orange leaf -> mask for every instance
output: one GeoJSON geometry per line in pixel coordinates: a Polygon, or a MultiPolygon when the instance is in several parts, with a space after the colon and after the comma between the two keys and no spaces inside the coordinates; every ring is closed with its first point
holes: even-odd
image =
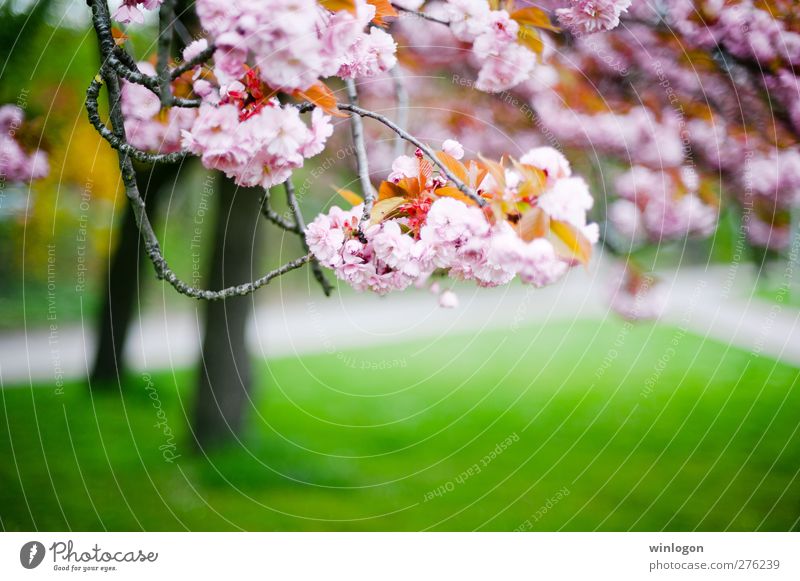
{"type": "Polygon", "coordinates": [[[542,55],[544,49],[544,45],[538,32],[538,31],[533,28],[526,26],[520,26],[518,33],[518,42],[533,52],[538,55],[542,55]]]}
{"type": "Polygon", "coordinates": [[[440,162],[452,172],[457,178],[463,182],[468,182],[468,175],[466,167],[462,163],[443,151],[436,152],[436,156],[440,162]]]}
{"type": "Polygon", "coordinates": [[[299,98],[304,99],[318,106],[331,115],[339,117],[347,117],[347,115],[338,110],[336,98],[330,88],[321,81],[304,91],[297,90],[292,94],[299,98]]]}
{"type": "Polygon", "coordinates": [[[516,229],[520,238],[528,242],[536,238],[546,237],[550,229],[550,224],[549,217],[539,208],[533,208],[524,214],[517,224],[516,229]]]}
{"type": "Polygon", "coordinates": [[[439,196],[444,197],[449,197],[457,199],[463,202],[468,205],[475,205],[474,199],[473,200],[458,189],[454,187],[450,186],[446,186],[441,188],[436,189],[434,193],[439,196]]]}
{"type": "Polygon", "coordinates": [[[356,206],[362,204],[364,200],[361,196],[350,190],[346,189],[340,189],[334,188],[338,194],[353,206],[356,206]]]}
{"type": "Polygon", "coordinates": [[[522,25],[527,25],[549,30],[559,32],[559,28],[551,24],[548,14],[544,10],[534,7],[525,7],[510,13],[510,17],[522,25]]]}
{"type": "Polygon", "coordinates": [[[398,13],[392,5],[390,0],[367,0],[368,3],[376,7],[376,14],[372,21],[376,24],[383,27],[387,24],[383,19],[389,17],[397,17],[398,13]]]}
{"type": "Polygon", "coordinates": [[[543,193],[546,185],[547,177],[543,171],[531,165],[526,164],[522,164],[512,158],[512,162],[524,180],[521,183],[518,187],[518,193],[520,198],[536,197],[543,193]]]}
{"type": "Polygon", "coordinates": [[[505,177],[505,171],[503,167],[503,160],[499,163],[484,157],[481,154],[477,155],[485,168],[493,178],[500,190],[504,190],[506,182],[505,177]]]}
{"type": "Polygon", "coordinates": [[[404,198],[406,193],[399,185],[389,181],[383,181],[379,187],[378,196],[379,201],[391,198],[398,197],[404,198]]]}
{"type": "Polygon", "coordinates": [[[385,199],[374,204],[370,216],[372,224],[377,224],[389,217],[392,213],[396,211],[398,207],[402,205],[406,202],[404,198],[396,197],[385,199]]]}
{"type": "Polygon", "coordinates": [[[433,164],[428,160],[424,158],[419,159],[419,171],[418,176],[420,192],[424,190],[430,177],[432,176],[433,168],[433,164]]]}
{"type": "Polygon", "coordinates": [[[125,33],[116,27],[112,27],[112,35],[114,42],[116,46],[122,46],[130,38],[125,33]]]}
{"type": "Polygon", "coordinates": [[[330,11],[335,12],[342,10],[346,10],[355,14],[356,12],[356,7],[355,0],[319,0],[319,4],[330,11]]]}
{"type": "Polygon", "coordinates": [[[556,245],[557,252],[560,245],[562,252],[566,258],[577,260],[583,264],[587,265],[591,256],[591,245],[586,237],[579,230],[569,223],[558,220],[550,220],[550,227],[551,231],[555,236],[557,242],[563,243],[556,245]]]}

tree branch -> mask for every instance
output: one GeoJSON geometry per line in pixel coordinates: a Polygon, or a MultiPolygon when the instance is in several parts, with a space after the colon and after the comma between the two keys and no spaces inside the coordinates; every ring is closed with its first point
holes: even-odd
{"type": "Polygon", "coordinates": [[[360,107],[352,104],[338,103],[339,110],[347,111],[362,117],[368,117],[380,122],[392,130],[401,137],[407,141],[413,144],[429,157],[434,164],[446,175],[449,180],[453,182],[460,191],[469,197],[481,207],[486,205],[486,201],[454,175],[452,171],[438,159],[433,150],[383,115],[360,107]]]}
{"type": "Polygon", "coordinates": [[[271,222],[286,231],[300,234],[301,231],[297,223],[291,222],[279,214],[271,207],[270,202],[271,192],[269,188],[264,188],[264,194],[261,203],[261,212],[264,217],[271,222]]]}
{"type": "MultiPolygon", "coordinates": [[[[296,225],[301,236],[302,245],[307,253],[309,250],[305,237],[306,226],[295,193],[292,181],[290,176],[285,183],[285,187],[288,205],[293,213],[296,225]]],[[[325,276],[319,263],[315,258],[312,258],[311,263],[312,272],[315,278],[320,285],[325,295],[329,297],[333,289],[331,285],[325,276]]]]}
{"type": "MultiPolygon", "coordinates": [[[[170,268],[160,248],[160,244],[147,215],[144,202],[138,190],[135,171],[131,160],[133,156],[126,141],[123,115],[121,109],[120,78],[114,69],[104,65],[101,70],[103,79],[108,88],[112,129],[108,129],[99,120],[97,109],[97,98],[101,83],[100,79],[94,79],[87,92],[87,108],[92,124],[103,129],[98,128],[111,144],[117,143],[119,166],[126,195],[131,206],[147,254],[153,264],[158,278],[167,281],[180,293],[195,298],[209,300],[217,300],[250,294],[275,278],[304,265],[313,258],[310,253],[289,262],[254,281],[229,287],[215,291],[196,288],[182,281],[170,268]]],[[[111,22],[108,6],[106,0],[90,0],[93,26],[100,45],[101,60],[105,63],[113,53],[115,44],[111,32],[111,22]]]]}
{"type": "Polygon", "coordinates": [[[420,11],[413,10],[405,8],[395,3],[391,3],[394,8],[401,12],[412,15],[415,17],[444,25],[449,27],[449,22],[430,15],[424,12],[420,11]]]}
{"type": "Polygon", "coordinates": [[[173,80],[178,78],[184,73],[199,65],[205,63],[213,54],[216,49],[215,45],[212,42],[208,47],[193,58],[173,68],[170,75],[173,80]]]}
{"type": "MultiPolygon", "coordinates": [[[[362,217],[362,223],[369,220],[374,201],[375,193],[370,178],[368,166],[368,161],[364,139],[364,133],[362,120],[360,116],[355,115],[351,115],[351,131],[355,149],[357,165],[357,170],[364,199],[364,205],[362,217]]],[[[355,82],[351,79],[346,79],[346,86],[349,100],[351,105],[357,106],[358,98],[355,82]]]]}
{"type": "MultiPolygon", "coordinates": [[[[174,163],[182,160],[187,156],[188,151],[181,151],[163,154],[149,153],[134,147],[125,141],[125,137],[114,130],[110,129],[104,124],[99,115],[98,97],[102,83],[98,78],[94,78],[88,87],[85,104],[90,122],[98,132],[113,148],[137,161],[144,163],[174,163]]],[[[106,68],[104,67],[102,75],[109,87],[109,98],[112,99],[111,92],[111,85],[108,80],[112,76],[118,85],[119,78],[106,68]]]]}

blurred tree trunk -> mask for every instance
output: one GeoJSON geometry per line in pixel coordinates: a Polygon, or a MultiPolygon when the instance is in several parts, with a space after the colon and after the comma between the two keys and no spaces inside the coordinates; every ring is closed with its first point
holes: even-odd
{"type": "MultiPolygon", "coordinates": [[[[205,329],[199,373],[199,382],[195,409],[194,432],[198,447],[203,448],[228,441],[240,434],[251,388],[251,368],[246,342],[246,324],[253,305],[253,295],[205,303],[205,329]]],[[[214,246],[209,277],[208,288],[217,289],[249,281],[257,276],[259,252],[260,190],[251,188],[240,188],[220,175],[219,180],[214,246]]]]}
{"type": "MultiPolygon", "coordinates": [[[[97,344],[91,378],[92,389],[110,389],[116,386],[119,378],[125,371],[124,349],[135,307],[139,303],[140,291],[140,272],[148,276],[148,270],[141,271],[147,260],[133,213],[126,206],[117,246],[110,260],[102,306],[96,325],[97,344]]],[[[151,168],[137,170],[137,185],[145,201],[148,214],[152,218],[157,208],[158,193],[166,183],[175,179],[177,166],[157,165],[151,168]]]]}

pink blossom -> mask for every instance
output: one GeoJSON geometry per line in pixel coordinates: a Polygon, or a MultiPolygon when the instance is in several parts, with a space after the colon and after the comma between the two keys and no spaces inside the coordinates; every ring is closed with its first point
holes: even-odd
{"type": "Polygon", "coordinates": [[[567,222],[577,227],[582,227],[586,225],[586,213],[593,205],[593,200],[589,192],[588,187],[583,179],[578,177],[571,177],[558,180],[552,186],[539,197],[539,206],[553,218],[567,222]]]}
{"type": "Polygon", "coordinates": [[[539,147],[530,150],[520,158],[520,163],[530,165],[544,171],[547,176],[549,182],[553,183],[557,180],[571,176],[571,168],[569,163],[562,153],[551,147],[539,147]]]}
{"type": "Polygon", "coordinates": [[[644,227],[642,215],[638,207],[632,201],[625,199],[615,200],[609,207],[607,215],[609,223],[612,225],[616,232],[624,238],[626,244],[631,245],[642,240],[644,236],[644,227]]]}
{"type": "Polygon", "coordinates": [[[464,155],[464,149],[462,145],[457,141],[452,139],[448,139],[443,142],[442,147],[442,151],[443,151],[455,159],[458,160],[462,159],[464,155]]]}
{"type": "Polygon", "coordinates": [[[45,177],[49,172],[48,156],[45,152],[38,150],[28,153],[16,139],[16,134],[20,129],[24,120],[24,114],[21,108],[14,105],[2,105],[0,109],[0,186],[3,181],[13,183],[26,183],[45,177]]]}
{"type": "Polygon", "coordinates": [[[387,179],[395,183],[403,179],[417,176],[419,169],[418,160],[414,157],[402,155],[395,159],[392,164],[392,170],[387,179]]]}
{"type": "Polygon", "coordinates": [[[208,42],[206,38],[203,38],[190,42],[184,49],[182,54],[184,61],[190,61],[198,56],[205,50],[208,48],[208,42]]]}
{"type": "Polygon", "coordinates": [[[459,307],[459,300],[457,295],[452,291],[448,290],[441,293],[439,297],[439,306],[443,308],[452,309],[459,307]]]}
{"type": "Polygon", "coordinates": [[[163,0],[124,0],[113,16],[117,21],[124,23],[134,22],[135,23],[140,23],[144,22],[144,16],[140,9],[153,10],[160,6],[163,0]]]}
{"type": "Polygon", "coordinates": [[[620,15],[628,9],[631,4],[631,0],[570,0],[570,6],[566,8],[561,8],[556,11],[559,22],[575,34],[589,34],[600,31],[616,28],[620,21],[620,15]]]}
{"type": "Polygon", "coordinates": [[[333,267],[337,265],[341,262],[341,257],[340,253],[344,242],[344,231],[340,228],[336,228],[328,216],[320,214],[312,223],[307,226],[305,237],[309,249],[322,264],[329,267],[333,267]]]}

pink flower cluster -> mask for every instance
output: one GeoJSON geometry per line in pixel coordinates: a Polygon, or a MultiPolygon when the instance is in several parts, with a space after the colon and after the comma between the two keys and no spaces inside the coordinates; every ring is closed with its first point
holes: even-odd
{"type": "Polygon", "coordinates": [[[631,0],[570,0],[570,6],[566,8],[561,8],[556,11],[559,23],[576,35],[587,34],[614,29],[619,25],[621,14],[627,11],[631,4],[631,0]]]}
{"type": "Polygon", "coordinates": [[[142,23],[144,20],[142,9],[153,10],[160,6],[163,0],[122,0],[121,4],[113,16],[115,20],[124,23],[142,23]]]}
{"type": "Polygon", "coordinates": [[[190,130],[183,130],[183,146],[199,157],[205,167],[222,171],[239,185],[247,187],[260,186],[267,188],[284,182],[291,174],[292,170],[302,166],[304,158],[311,157],[321,152],[327,139],[333,132],[329,116],[317,108],[312,113],[310,126],[303,121],[297,108],[292,105],[282,105],[274,97],[251,116],[242,117],[240,108],[233,103],[203,104],[190,130]]]}
{"type": "Polygon", "coordinates": [[[0,183],[24,183],[45,177],[49,172],[49,166],[47,156],[44,152],[37,150],[30,154],[26,152],[17,140],[17,133],[22,124],[24,117],[23,110],[14,105],[0,106],[0,183]]]}
{"type": "MultiPolygon", "coordinates": [[[[445,271],[453,279],[474,281],[481,287],[491,287],[507,284],[518,275],[523,282],[539,287],[552,284],[559,280],[574,262],[559,256],[552,242],[543,237],[527,241],[522,239],[512,225],[503,219],[492,223],[482,209],[453,197],[433,197],[409,200],[391,217],[378,223],[360,224],[362,205],[346,211],[334,206],[328,214],[320,214],[307,228],[306,239],[310,250],[323,265],[334,270],[337,277],[359,291],[368,290],[381,294],[404,289],[413,284],[421,285],[436,271],[445,271]]],[[[571,177],[569,165],[557,151],[539,147],[520,160],[548,172],[548,188],[539,198],[539,207],[554,219],[562,220],[583,231],[592,244],[597,241],[597,224],[586,224],[586,212],[593,204],[583,179],[571,177]]],[[[507,195],[513,195],[514,183],[520,179],[515,170],[507,170],[507,195]]],[[[431,176],[431,187],[446,182],[442,176],[431,176]]],[[[447,306],[452,306],[452,296],[446,295],[439,299],[447,306]]],[[[401,160],[394,168],[402,173],[407,160],[401,160]]],[[[488,188],[491,177],[486,177],[482,185],[488,188]]]]}
{"type": "Polygon", "coordinates": [[[616,192],[622,198],[609,205],[608,219],[615,231],[632,244],[640,242],[646,238],[652,241],[665,241],[678,239],[692,235],[706,237],[714,232],[717,222],[717,209],[704,203],[696,193],[697,183],[696,175],[688,168],[683,168],[678,177],[665,172],[650,170],[642,166],[635,166],[616,180],[616,192]]]}
{"type": "MultiPolygon", "coordinates": [[[[197,114],[197,109],[172,107],[162,113],[160,98],[145,86],[123,80],[121,90],[121,107],[125,122],[126,137],[129,143],[139,149],[161,153],[168,153],[180,150],[182,131],[189,129],[192,125],[197,114]]],[[[138,67],[143,74],[155,75],[155,68],[149,62],[139,62],[138,67]]]]}
{"type": "Polygon", "coordinates": [[[258,68],[262,80],[275,90],[304,90],[316,83],[319,78],[337,75],[345,78],[368,77],[387,70],[394,66],[396,46],[391,36],[380,28],[365,29],[375,15],[376,8],[364,0],[355,0],[356,11],[342,10],[331,12],[323,8],[314,0],[197,0],[196,7],[203,27],[213,39],[217,47],[214,56],[214,73],[223,85],[239,78],[244,74],[247,62],[258,68]]]}
{"type": "Polygon", "coordinates": [[[477,89],[488,92],[501,92],[531,78],[537,59],[536,54],[517,42],[519,30],[519,24],[511,18],[506,10],[491,10],[487,0],[448,0],[443,9],[452,31],[458,40],[472,44],[472,53],[480,67],[476,84],[477,89]]]}

